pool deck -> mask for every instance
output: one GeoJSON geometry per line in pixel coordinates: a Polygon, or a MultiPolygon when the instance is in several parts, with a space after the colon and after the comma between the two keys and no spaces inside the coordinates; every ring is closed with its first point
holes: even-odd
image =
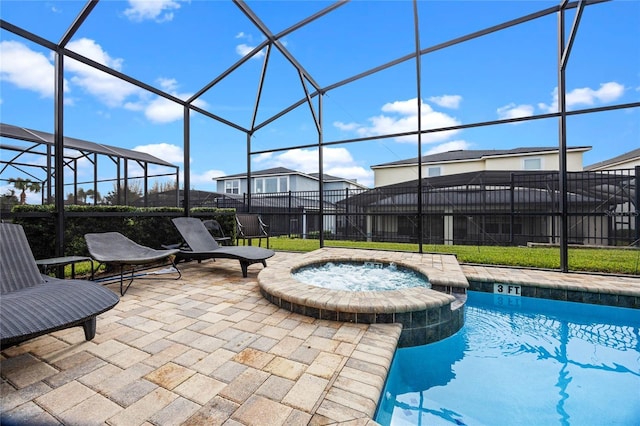
{"type": "MultiPolygon", "coordinates": [[[[115,308],[99,316],[96,337],[87,343],[81,328],[59,331],[2,351],[0,358],[2,423],[34,424],[183,425],[374,425],[372,418],[401,332],[400,324],[359,324],[310,318],[275,306],[261,296],[257,277],[262,265],[251,265],[248,278],[242,278],[237,260],[220,260],[181,264],[182,279],[137,280],[115,308]]],[[[638,304],[640,300],[640,278],[619,277],[468,265],[461,265],[461,269],[470,282],[491,285],[495,282],[535,284],[542,297],[547,290],[553,296],[574,297],[575,290],[588,294],[611,295],[619,301],[638,304]]],[[[302,254],[278,252],[268,263],[270,267],[300,259],[302,254]]],[[[440,255],[420,255],[435,265],[449,262],[440,255]]],[[[613,302],[611,297],[598,297],[598,303],[613,302]]],[[[108,287],[117,292],[117,283],[108,287]]]]}

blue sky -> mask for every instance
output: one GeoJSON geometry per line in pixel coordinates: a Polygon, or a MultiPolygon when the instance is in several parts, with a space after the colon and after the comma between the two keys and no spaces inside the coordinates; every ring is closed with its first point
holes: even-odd
{"type": "MultiPolygon", "coordinates": [[[[231,1],[102,1],[68,44],[69,49],[185,100],[224,72],[266,38],[231,1]]],[[[423,127],[435,128],[557,111],[557,16],[551,15],[425,55],[421,63],[423,127]]],[[[148,152],[183,168],[183,109],[153,94],[69,59],[65,60],[65,135],[73,137],[148,152]]],[[[282,43],[320,87],[326,87],[415,51],[413,3],[405,0],[391,1],[352,1],[281,39],[282,43]]],[[[586,7],[567,68],[567,106],[571,110],[640,101],[640,1],[616,0],[586,7]]],[[[417,126],[416,64],[413,59],[325,93],[322,106],[323,138],[327,142],[415,130],[417,126]]],[[[53,133],[53,54],[46,49],[4,30],[0,31],[0,114],[3,122],[53,133]]],[[[477,1],[419,1],[420,45],[425,48],[559,4],[555,1],[477,1]]],[[[246,134],[195,112],[191,116],[191,188],[215,191],[215,177],[246,172],[246,134]]],[[[503,149],[527,146],[558,146],[558,119],[528,122],[423,135],[423,154],[459,149],[503,149]]],[[[634,108],[568,118],[568,146],[592,146],[584,156],[585,166],[640,147],[640,108],[634,108]]],[[[324,150],[324,172],[373,186],[373,173],[369,166],[418,156],[416,136],[334,145],[324,150]]],[[[195,101],[196,105],[245,128],[250,126],[264,57],[263,50],[195,101]]],[[[84,5],[84,1],[33,1],[1,0],[0,18],[57,43],[84,5]]],[[[256,120],[258,124],[305,97],[298,73],[277,49],[272,49],[256,120]]],[[[252,151],[316,144],[319,138],[309,107],[305,104],[253,134],[252,151]]],[[[250,1],[246,3],[275,35],[332,3],[311,1],[250,1]]],[[[317,150],[311,148],[252,155],[252,170],[282,166],[306,172],[318,171],[317,150]]],[[[92,168],[84,163],[78,174],[92,176],[92,168]]],[[[573,23],[574,10],[567,12],[567,32],[573,23]]],[[[100,170],[100,177],[113,176],[113,170],[100,170]]]]}

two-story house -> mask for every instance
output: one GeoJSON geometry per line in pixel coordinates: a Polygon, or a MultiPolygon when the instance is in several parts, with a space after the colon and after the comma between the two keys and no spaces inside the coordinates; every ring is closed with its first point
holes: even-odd
{"type": "MultiPolygon", "coordinates": [[[[251,172],[251,192],[256,194],[267,193],[278,193],[312,191],[318,191],[320,178],[319,173],[305,173],[282,167],[274,168],[251,172]]],[[[216,178],[217,182],[217,192],[231,194],[243,194],[249,192],[247,173],[241,173],[216,178]]],[[[323,186],[325,191],[351,189],[366,189],[366,187],[358,183],[354,180],[323,174],[323,186]]]]}
{"type": "MultiPolygon", "coordinates": [[[[560,225],[559,211],[560,193],[558,173],[560,160],[559,149],[555,147],[523,147],[503,150],[459,150],[428,155],[421,157],[422,177],[421,211],[418,206],[418,158],[396,161],[372,166],[376,188],[354,199],[352,209],[356,207],[367,216],[361,232],[373,239],[396,238],[401,241],[416,241],[422,220],[423,241],[439,244],[500,244],[504,243],[523,244],[530,242],[556,242],[560,225]]],[[[569,232],[571,241],[586,244],[601,244],[607,239],[609,228],[605,210],[611,207],[609,202],[603,202],[599,194],[576,188],[588,180],[583,171],[583,154],[592,148],[588,146],[567,148],[567,171],[572,172],[572,179],[568,202],[573,215],[570,219],[569,232]],[[597,235],[592,240],[587,235],[597,235]]]]}
{"type": "Polygon", "coordinates": [[[305,173],[281,167],[252,172],[250,188],[246,172],[217,178],[217,191],[236,198],[238,203],[228,206],[238,209],[248,208],[250,202],[251,211],[260,213],[269,225],[272,235],[285,234],[297,234],[305,237],[322,232],[334,233],[343,219],[336,214],[336,204],[349,195],[349,189],[359,193],[368,188],[354,180],[323,174],[323,196],[322,203],[325,216],[321,221],[319,213],[320,209],[319,185],[321,176],[317,173],[305,173]],[[247,196],[250,191],[252,195],[250,201],[247,196]]]}
{"type": "MultiPolygon", "coordinates": [[[[457,150],[422,156],[422,178],[482,171],[503,170],[515,171],[522,170],[559,170],[559,149],[555,147],[525,147],[520,148],[497,150],[457,150]]],[[[374,187],[379,187],[418,179],[418,157],[409,159],[397,161],[370,166],[374,173],[374,187]]],[[[567,171],[581,171],[583,167],[583,154],[592,148],[588,146],[567,148],[567,171]]]]}

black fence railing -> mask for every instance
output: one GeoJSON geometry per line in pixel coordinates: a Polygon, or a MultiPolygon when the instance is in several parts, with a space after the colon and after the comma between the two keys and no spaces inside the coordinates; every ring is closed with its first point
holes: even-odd
{"type": "MultiPolygon", "coordinates": [[[[366,190],[349,189],[324,191],[321,202],[319,191],[251,194],[225,194],[190,191],[191,207],[233,208],[237,212],[259,213],[269,226],[272,237],[282,235],[317,239],[322,231],[325,240],[407,242],[429,244],[492,245],[560,244],[562,198],[559,189],[559,173],[536,171],[524,172],[484,171],[423,179],[421,186],[416,182],[404,183],[366,190]],[[417,207],[422,202],[421,216],[417,207]]],[[[640,194],[637,190],[637,178],[640,167],[624,170],[567,173],[567,205],[568,239],[569,244],[604,246],[640,246],[640,194]]],[[[181,194],[171,192],[150,196],[147,202],[150,206],[181,207],[175,205],[181,194]]],[[[10,219],[15,215],[3,210],[2,219],[10,219]]]]}
{"type": "MultiPolygon", "coordinates": [[[[471,173],[425,179],[420,189],[417,183],[393,185],[369,190],[333,190],[323,192],[323,214],[320,218],[320,195],[318,191],[292,192],[272,194],[252,194],[251,199],[245,195],[216,198],[214,207],[234,208],[240,212],[259,213],[270,226],[271,234],[316,238],[323,232],[325,239],[365,241],[418,242],[421,228],[423,244],[522,245],[533,243],[559,244],[560,240],[561,197],[557,172],[496,172],[471,173]],[[422,220],[418,213],[419,193],[422,204],[422,220]]],[[[637,246],[640,238],[639,204],[636,177],[639,168],[599,172],[571,172],[567,174],[567,200],[568,238],[569,244],[594,245],[637,246]]]]}

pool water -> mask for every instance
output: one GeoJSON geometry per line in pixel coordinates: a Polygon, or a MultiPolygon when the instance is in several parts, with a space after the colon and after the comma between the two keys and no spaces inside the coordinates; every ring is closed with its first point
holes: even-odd
{"type": "Polygon", "coordinates": [[[521,297],[495,295],[470,291],[467,299],[464,327],[456,334],[439,342],[422,346],[397,349],[374,420],[383,425],[640,425],[640,310],[521,297]]]}
{"type": "Polygon", "coordinates": [[[374,291],[397,290],[415,287],[431,288],[427,277],[414,270],[397,265],[393,263],[387,264],[376,262],[328,262],[323,264],[305,266],[293,272],[292,276],[302,283],[334,290],[359,291],[374,291]]]}

